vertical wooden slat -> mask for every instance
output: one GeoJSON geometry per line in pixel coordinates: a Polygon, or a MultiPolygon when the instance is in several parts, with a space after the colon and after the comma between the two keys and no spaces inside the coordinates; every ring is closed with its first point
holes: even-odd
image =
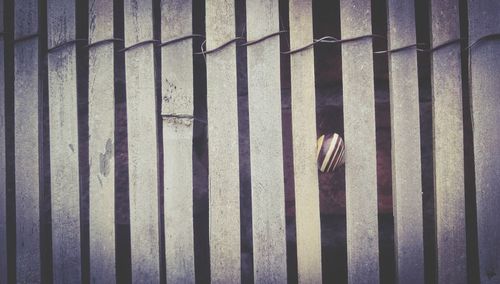
{"type": "MultiPolygon", "coordinates": [[[[348,275],[349,283],[379,283],[379,265],[377,203],[377,183],[375,125],[374,90],[372,43],[371,38],[365,38],[357,41],[344,43],[342,47],[342,66],[345,140],[346,146],[346,202],[348,275]]],[[[372,34],[371,21],[371,1],[367,0],[340,1],[341,31],[342,38],[348,38],[372,34]]]]}
{"type": "MultiPolygon", "coordinates": [[[[480,274],[481,283],[498,283],[500,279],[500,206],[500,194],[498,190],[500,185],[500,145],[500,82],[498,78],[500,71],[500,43],[496,41],[482,41],[470,49],[470,86],[472,102],[472,112],[473,124],[477,214],[478,242],[480,274]]],[[[469,40],[471,44],[481,37],[491,33],[500,33],[500,2],[495,0],[483,0],[481,1],[469,1],[469,40]]]]}
{"type": "Polygon", "coordinates": [[[0,35],[0,284],[7,284],[7,237],[6,210],[7,206],[6,201],[6,160],[5,137],[6,128],[5,127],[5,68],[4,63],[5,58],[4,21],[4,0],[0,0],[0,31],[3,35],[0,35]]]}
{"type": "MultiPolygon", "coordinates": [[[[281,105],[279,37],[276,36],[247,48],[248,64],[248,91],[251,177],[252,191],[252,206],[254,273],[254,279],[256,283],[287,283],[286,254],[286,248],[283,163],[281,105]]],[[[258,1],[247,1],[247,37],[249,41],[277,32],[279,28],[279,2],[274,0],[262,0],[258,1]]]]}
{"type": "MultiPolygon", "coordinates": [[[[466,283],[466,265],[464,176],[463,126],[461,76],[461,60],[460,43],[454,43],[436,50],[432,54],[431,60],[433,109],[434,182],[435,190],[436,238],[438,270],[438,283],[466,283]]],[[[459,0],[431,0],[431,43],[433,47],[460,37],[459,0]]]]}
{"type": "MultiPolygon", "coordinates": [[[[236,74],[236,59],[235,42],[219,51],[206,55],[207,69],[207,99],[209,166],[209,229],[211,268],[211,278],[213,283],[240,283],[240,250],[239,167],[237,97],[236,74]]],[[[207,50],[215,48],[235,37],[235,6],[234,1],[215,0],[206,2],[206,22],[207,50]]]]}
{"type": "MultiPolygon", "coordinates": [[[[154,60],[154,48],[151,42],[125,51],[127,106],[128,140],[130,213],[132,281],[139,283],[154,283],[159,282],[159,234],[158,201],[158,157],[154,60]]],[[[153,39],[153,21],[152,0],[144,1],[126,0],[124,4],[125,18],[125,46],[131,46],[137,43],[153,39]]]]}
{"type": "MultiPolygon", "coordinates": [[[[392,139],[392,158],[393,174],[392,183],[393,189],[395,233],[396,276],[399,283],[424,283],[423,229],[422,202],[420,141],[419,100],[417,58],[416,47],[389,54],[389,62],[392,139]]],[[[388,0],[388,33],[389,37],[388,48],[395,49],[416,43],[415,10],[415,5],[413,1],[388,0]]]]}
{"type": "MultiPolygon", "coordinates": [[[[193,213],[193,168],[192,164],[193,114],[193,56],[192,39],[187,39],[162,47],[162,104],[163,126],[164,174],[164,198],[166,273],[168,283],[195,283],[194,256],[193,213]]],[[[192,0],[162,0],[162,42],[192,34],[192,0]]]]}
{"type": "Polygon", "coordinates": [[[68,43],[75,39],[75,1],[59,0],[48,0],[48,49],[67,43],[59,48],[50,51],[48,55],[49,114],[50,134],[51,196],[53,268],[53,278],[55,283],[81,283],[81,267],[79,185],[78,149],[77,94],[76,43],[68,43]]]}
{"type": "MultiPolygon", "coordinates": [[[[15,116],[15,158],[16,206],[16,269],[17,281],[22,283],[37,282],[41,280],[40,266],[39,187],[40,182],[39,163],[39,100],[38,43],[38,37],[34,37],[27,40],[23,40],[15,43],[14,50],[15,55],[14,60],[15,75],[14,86],[15,116]]],[[[38,0],[15,1],[15,17],[14,38],[18,39],[35,34],[38,30],[38,0]]]]}
{"type": "MultiPolygon", "coordinates": [[[[321,245],[318,170],[316,163],[316,125],[315,102],[314,53],[313,49],[308,49],[291,55],[291,88],[293,153],[295,192],[296,223],[298,277],[299,283],[321,283],[322,279],[321,264],[321,245]]],[[[290,44],[291,49],[295,49],[311,43],[313,38],[312,1],[293,0],[289,2],[290,44]]]]}
{"type": "MultiPolygon", "coordinates": [[[[115,194],[115,163],[114,152],[115,144],[114,133],[115,129],[114,120],[114,47],[112,41],[104,44],[94,46],[89,49],[89,168],[90,175],[89,180],[89,202],[90,264],[90,278],[92,282],[109,283],[115,282],[115,194]]],[[[89,5],[89,44],[113,37],[113,20],[114,14],[113,1],[103,0],[90,0],[89,5]]]]}

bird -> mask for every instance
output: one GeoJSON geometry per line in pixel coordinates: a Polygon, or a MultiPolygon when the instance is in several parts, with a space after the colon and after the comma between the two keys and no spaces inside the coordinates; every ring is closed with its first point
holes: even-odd
{"type": "Polygon", "coordinates": [[[344,142],[342,138],[339,134],[335,133],[328,133],[320,136],[317,141],[317,161],[318,169],[322,172],[332,172],[343,165],[345,162],[345,146],[344,142]]]}

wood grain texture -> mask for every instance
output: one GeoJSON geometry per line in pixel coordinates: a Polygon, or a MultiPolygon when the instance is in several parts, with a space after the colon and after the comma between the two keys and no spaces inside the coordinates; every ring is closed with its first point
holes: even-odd
{"type": "MultiPolygon", "coordinates": [[[[114,47],[112,42],[106,44],[95,46],[89,49],[89,135],[89,218],[90,278],[92,283],[116,283],[115,254],[115,150],[115,142],[114,135],[115,131],[114,47]]],[[[113,37],[113,1],[103,0],[90,0],[89,5],[89,42],[91,43],[113,37]]]]}
{"type": "MultiPolygon", "coordinates": [[[[125,54],[126,76],[128,137],[129,183],[132,278],[132,282],[143,283],[156,283],[160,281],[159,248],[158,173],[158,154],[154,62],[154,48],[151,43],[128,50],[125,54]]],[[[153,39],[152,1],[125,0],[124,4],[125,16],[125,46],[129,46],[142,41],[153,39]]]]}
{"type": "MultiPolygon", "coordinates": [[[[292,119],[293,154],[295,193],[297,250],[298,276],[299,283],[321,283],[322,279],[321,264],[321,235],[318,173],[316,159],[316,143],[317,135],[316,130],[314,60],[314,49],[308,49],[291,55],[291,97],[292,119]]],[[[313,41],[312,1],[292,0],[289,4],[290,38],[290,48],[293,49],[301,47],[313,41]]]]}
{"type": "MultiPolygon", "coordinates": [[[[286,252],[286,233],[283,164],[280,71],[280,46],[279,37],[274,37],[247,48],[248,72],[248,90],[250,153],[252,196],[252,206],[254,281],[258,283],[287,283],[286,252]]],[[[279,2],[274,0],[246,1],[247,37],[249,41],[279,31],[279,2]]]]}
{"type": "MultiPolygon", "coordinates": [[[[236,62],[235,42],[220,51],[206,55],[207,73],[207,106],[208,128],[209,168],[209,231],[211,267],[211,277],[212,283],[240,283],[240,199],[238,129],[236,62]]],[[[206,2],[206,45],[208,50],[215,48],[235,37],[235,6],[234,1],[220,0],[206,2]]]]}
{"type": "MultiPolygon", "coordinates": [[[[39,206],[40,202],[39,194],[40,190],[39,110],[41,106],[41,94],[39,88],[38,56],[39,52],[38,37],[14,43],[14,67],[15,71],[14,88],[15,138],[15,177],[16,189],[15,193],[16,199],[16,281],[23,283],[35,283],[41,281],[40,251],[40,210],[39,206]]],[[[16,39],[31,35],[38,31],[38,0],[16,1],[14,7],[14,35],[16,39]]]]}
{"type": "MultiPolygon", "coordinates": [[[[433,52],[431,69],[432,75],[433,122],[434,172],[436,231],[436,242],[439,283],[466,283],[466,260],[464,174],[463,120],[462,107],[461,58],[460,44],[457,43],[444,47],[433,52]]],[[[432,0],[431,5],[431,45],[435,46],[460,37],[459,10],[459,0],[432,0]]]]}
{"type": "Polygon", "coordinates": [[[163,120],[163,128],[165,180],[165,227],[166,263],[167,279],[171,281],[170,283],[195,283],[194,256],[194,247],[192,195],[193,184],[192,179],[192,121],[185,119],[169,118],[163,120]]]}
{"type": "MultiPolygon", "coordinates": [[[[192,163],[193,131],[193,119],[188,117],[193,116],[193,57],[192,38],[162,47],[162,108],[163,122],[164,183],[164,197],[166,274],[167,283],[195,283],[193,218],[193,167],[192,163]],[[168,117],[174,115],[187,116],[184,118],[168,117]]],[[[188,35],[193,33],[192,24],[192,0],[163,0],[161,13],[162,29],[162,42],[188,35]]]]}
{"type": "MultiPolygon", "coordinates": [[[[500,110],[500,82],[497,77],[500,72],[500,43],[496,41],[485,41],[470,49],[470,91],[472,103],[472,112],[473,124],[477,215],[478,242],[480,274],[481,283],[498,283],[500,279],[500,223],[500,192],[498,191],[500,183],[500,110]]],[[[500,33],[500,2],[493,0],[482,0],[478,1],[469,1],[469,45],[481,37],[491,33],[500,33]]]]}
{"type": "MultiPolygon", "coordinates": [[[[392,178],[395,233],[396,276],[399,283],[424,283],[424,264],[423,231],[421,168],[419,104],[417,57],[416,48],[412,48],[389,54],[389,63],[392,140],[392,178]]],[[[416,43],[415,10],[415,5],[413,1],[388,0],[388,49],[395,49],[416,43]]]]}
{"type": "MultiPolygon", "coordinates": [[[[0,36],[0,284],[7,284],[7,215],[6,190],[7,192],[6,181],[6,161],[5,134],[6,130],[5,125],[5,67],[5,43],[4,36],[0,36]]],[[[4,32],[4,0],[0,0],[0,32],[4,32]]]]}
{"type": "MultiPolygon", "coordinates": [[[[69,44],[48,53],[49,117],[50,137],[51,195],[53,274],[54,283],[81,283],[81,266],[79,184],[78,150],[77,93],[76,48],[75,44],[69,44]]],[[[75,36],[75,1],[57,0],[48,0],[48,48],[73,40],[75,36]]]]}
{"type": "MultiPolygon", "coordinates": [[[[379,283],[379,275],[378,221],[377,216],[377,175],[374,90],[372,42],[370,38],[342,44],[342,66],[344,117],[346,153],[345,173],[346,179],[346,210],[348,277],[350,283],[379,283]]],[[[341,26],[341,38],[347,38],[371,34],[371,0],[342,0],[340,4],[341,26]]]]}

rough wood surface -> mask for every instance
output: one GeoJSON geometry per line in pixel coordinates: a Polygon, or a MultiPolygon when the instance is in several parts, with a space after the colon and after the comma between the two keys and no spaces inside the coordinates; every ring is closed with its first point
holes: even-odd
{"type": "MultiPolygon", "coordinates": [[[[240,198],[238,130],[236,60],[235,42],[219,51],[206,55],[207,71],[207,106],[208,128],[209,168],[209,236],[210,242],[211,276],[212,283],[240,283],[240,198]]],[[[235,37],[235,1],[218,0],[206,2],[206,45],[208,50],[215,48],[235,37]]]]}
{"type": "MultiPolygon", "coordinates": [[[[295,193],[296,221],[298,277],[299,283],[321,283],[322,279],[321,264],[321,235],[318,172],[316,160],[316,141],[317,137],[316,128],[314,72],[314,49],[308,49],[291,55],[291,91],[292,125],[294,171],[295,193]]],[[[310,43],[313,39],[312,1],[293,0],[289,2],[290,40],[291,49],[298,48],[310,43]]]]}
{"type": "MultiPolygon", "coordinates": [[[[164,181],[165,250],[166,260],[166,277],[168,283],[195,283],[193,217],[193,170],[192,159],[193,119],[189,117],[193,116],[193,57],[192,38],[162,47],[162,106],[163,124],[164,181]],[[170,115],[186,116],[183,118],[175,118],[170,115]]],[[[193,33],[192,26],[192,0],[162,0],[162,42],[188,35],[193,33]]]]}
{"type": "MultiPolygon", "coordinates": [[[[499,186],[500,182],[500,82],[497,77],[500,72],[500,41],[485,41],[478,44],[470,50],[470,85],[472,105],[476,190],[479,261],[479,269],[481,283],[500,283],[500,200],[499,186]]],[[[500,2],[495,0],[484,0],[480,1],[469,1],[469,45],[481,37],[488,34],[500,32],[500,2]]]]}
{"type": "MultiPolygon", "coordinates": [[[[369,37],[361,40],[346,43],[342,45],[342,69],[343,87],[344,121],[346,152],[345,174],[346,178],[346,211],[348,274],[349,283],[379,283],[378,222],[377,215],[377,175],[375,117],[372,41],[369,37]]],[[[341,38],[348,38],[367,35],[372,33],[371,24],[371,0],[342,0],[340,4],[341,26],[341,38]]]]}
{"type": "Polygon", "coordinates": [[[185,119],[178,119],[170,118],[163,120],[163,128],[165,180],[165,246],[167,279],[171,281],[170,283],[195,283],[193,219],[192,206],[193,201],[192,196],[192,121],[185,119]]]}
{"type": "MultiPolygon", "coordinates": [[[[79,182],[78,152],[77,93],[76,44],[72,43],[52,51],[48,55],[49,114],[50,136],[51,194],[53,273],[54,283],[81,283],[80,214],[79,195],[79,182]]],[[[59,0],[48,0],[48,47],[51,48],[75,39],[75,1],[59,0]]]]}
{"type": "MultiPolygon", "coordinates": [[[[252,194],[252,206],[254,277],[255,283],[287,283],[286,253],[285,212],[283,164],[280,71],[280,46],[279,37],[274,37],[247,48],[248,64],[248,92],[251,176],[252,194]]],[[[279,31],[279,2],[274,0],[246,1],[247,37],[249,41],[279,31]]]]}
{"type": "MultiPolygon", "coordinates": [[[[92,282],[107,283],[116,283],[115,254],[115,159],[114,154],[115,142],[114,135],[115,131],[114,84],[114,47],[112,42],[89,48],[89,173],[89,216],[90,278],[92,282]]],[[[113,1],[103,0],[90,0],[89,5],[89,43],[95,42],[113,37],[113,1]]]]}
{"type": "MultiPolygon", "coordinates": [[[[7,245],[6,206],[7,208],[6,199],[6,160],[5,137],[6,128],[5,127],[5,68],[4,64],[5,56],[5,43],[4,36],[0,36],[0,284],[7,284],[7,245]]],[[[0,0],[0,32],[4,32],[4,0],[0,0]]]]}
{"type": "MultiPolygon", "coordinates": [[[[420,149],[419,93],[418,84],[417,53],[415,48],[389,53],[390,99],[391,104],[392,170],[393,176],[392,180],[394,213],[394,231],[397,278],[399,283],[424,283],[423,219],[422,212],[421,156],[420,149]]],[[[416,43],[415,10],[415,5],[413,1],[388,0],[388,49],[395,49],[416,43]]]]}
{"type": "MultiPolygon", "coordinates": [[[[158,172],[158,154],[154,62],[154,46],[149,43],[126,51],[125,55],[127,104],[129,177],[130,219],[131,243],[132,282],[143,283],[156,283],[160,281],[159,248],[158,172]]],[[[139,42],[153,39],[152,1],[125,0],[125,46],[130,46],[139,42]]]]}
{"type": "MultiPolygon", "coordinates": [[[[41,281],[40,256],[40,225],[39,194],[40,190],[39,145],[39,112],[41,99],[39,87],[38,56],[39,49],[38,36],[28,40],[17,42],[14,46],[14,60],[15,78],[14,82],[15,142],[16,224],[16,281],[23,283],[33,283],[41,281]]],[[[38,0],[32,0],[28,1],[16,1],[14,13],[14,38],[22,38],[38,32],[38,0]]]]}
{"type": "MultiPolygon", "coordinates": [[[[464,180],[463,124],[462,103],[461,60],[460,44],[456,43],[434,51],[432,55],[432,78],[433,122],[434,171],[436,231],[436,242],[438,269],[438,283],[465,283],[467,279],[466,274],[466,250],[464,180]]],[[[459,12],[459,0],[431,0],[431,45],[435,46],[460,37],[459,12]]]]}

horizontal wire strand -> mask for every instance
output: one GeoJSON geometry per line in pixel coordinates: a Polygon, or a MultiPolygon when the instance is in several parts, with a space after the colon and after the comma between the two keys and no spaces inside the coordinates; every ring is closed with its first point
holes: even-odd
{"type": "MultiPolygon", "coordinates": [[[[324,36],[318,39],[315,39],[310,43],[298,48],[279,52],[284,55],[291,55],[303,51],[321,43],[332,44],[342,44],[362,40],[369,38],[374,39],[381,39],[386,40],[386,37],[376,34],[370,34],[351,38],[341,39],[331,36],[324,36]]],[[[217,47],[210,50],[205,50],[206,40],[202,43],[199,52],[194,52],[193,55],[204,55],[216,52],[223,49],[232,43],[242,41],[242,43],[236,45],[236,47],[246,47],[260,43],[270,38],[287,33],[289,32],[285,30],[281,30],[264,36],[255,40],[247,41],[245,37],[236,37],[225,42],[217,47]]],[[[393,53],[409,49],[415,48],[417,52],[427,53],[431,53],[447,46],[464,42],[468,38],[456,38],[434,46],[430,48],[422,48],[423,43],[416,43],[400,47],[384,50],[379,50],[372,52],[377,55],[393,53]]],[[[195,38],[207,38],[201,34],[191,34],[162,42],[152,39],[139,42],[117,51],[118,52],[124,52],[137,47],[147,44],[152,44],[156,47],[162,47],[185,40],[195,38]]],[[[466,47],[464,50],[469,50],[485,41],[496,40],[500,40],[500,33],[493,33],[482,36],[466,47]]],[[[124,42],[124,39],[118,38],[109,38],[85,45],[85,48],[91,48],[105,43],[124,42]]],[[[74,39],[57,45],[47,50],[48,53],[70,44],[81,42],[88,42],[88,39],[74,39]]],[[[33,34],[14,39],[14,43],[34,38],[39,36],[39,33],[33,34]]],[[[5,36],[6,32],[0,32],[0,37],[5,36]]]]}
{"type": "Polygon", "coordinates": [[[170,44],[171,44],[185,40],[195,38],[205,38],[205,36],[201,34],[193,34],[189,35],[183,36],[180,37],[168,40],[159,44],[160,47],[166,46],[170,44]]]}
{"type": "MultiPolygon", "coordinates": [[[[291,55],[303,51],[321,43],[334,44],[341,44],[370,38],[373,39],[387,39],[383,36],[375,34],[371,34],[345,39],[339,39],[332,36],[324,36],[304,46],[295,49],[279,52],[284,55],[291,55]]],[[[257,44],[273,37],[288,33],[285,29],[264,36],[255,40],[247,41],[245,37],[236,37],[211,50],[203,50],[207,40],[204,40],[200,48],[201,52],[195,52],[194,55],[206,55],[221,50],[234,42],[245,41],[235,47],[246,47],[257,44]]],[[[430,48],[420,48],[424,43],[417,43],[391,49],[374,51],[373,53],[377,55],[387,54],[415,48],[417,52],[431,53],[447,46],[464,42],[467,38],[455,38],[430,48]]],[[[146,44],[152,44],[156,47],[162,47],[185,40],[195,38],[206,38],[201,34],[191,34],[162,42],[155,40],[145,40],[119,50],[116,52],[124,52],[146,44]]],[[[500,40],[500,33],[493,33],[482,36],[463,49],[468,51],[485,41],[500,40]]],[[[120,42],[124,42],[124,39],[118,38],[108,38],[85,45],[85,48],[91,48],[102,44],[120,42]]],[[[67,45],[82,42],[88,42],[88,39],[81,39],[77,38],[57,45],[47,50],[47,54],[67,45]]],[[[208,121],[189,115],[182,115],[170,114],[161,116],[165,118],[169,118],[192,119],[206,124],[208,121]]],[[[36,33],[30,35],[24,36],[13,40],[14,43],[23,41],[40,36],[36,33]]],[[[0,37],[6,36],[6,31],[0,32],[0,37]]]]}
{"type": "Polygon", "coordinates": [[[84,39],[79,38],[71,40],[59,44],[52,47],[47,50],[47,53],[50,53],[56,50],[71,44],[75,44],[81,42],[87,42],[87,39],[84,39]]]}
{"type": "Polygon", "coordinates": [[[160,42],[158,40],[150,39],[151,40],[147,40],[139,42],[138,42],[122,49],[117,52],[120,53],[125,52],[138,47],[141,46],[148,44],[153,44],[153,46],[154,46],[160,42]]]}
{"type": "Polygon", "coordinates": [[[124,42],[124,40],[119,38],[107,38],[109,39],[105,39],[90,43],[85,46],[86,48],[90,48],[101,45],[108,43],[123,42],[124,42]]]}
{"type": "Polygon", "coordinates": [[[37,33],[35,33],[24,36],[14,39],[13,42],[16,43],[32,39],[33,38],[37,38],[39,35],[38,31],[37,33]]]}

